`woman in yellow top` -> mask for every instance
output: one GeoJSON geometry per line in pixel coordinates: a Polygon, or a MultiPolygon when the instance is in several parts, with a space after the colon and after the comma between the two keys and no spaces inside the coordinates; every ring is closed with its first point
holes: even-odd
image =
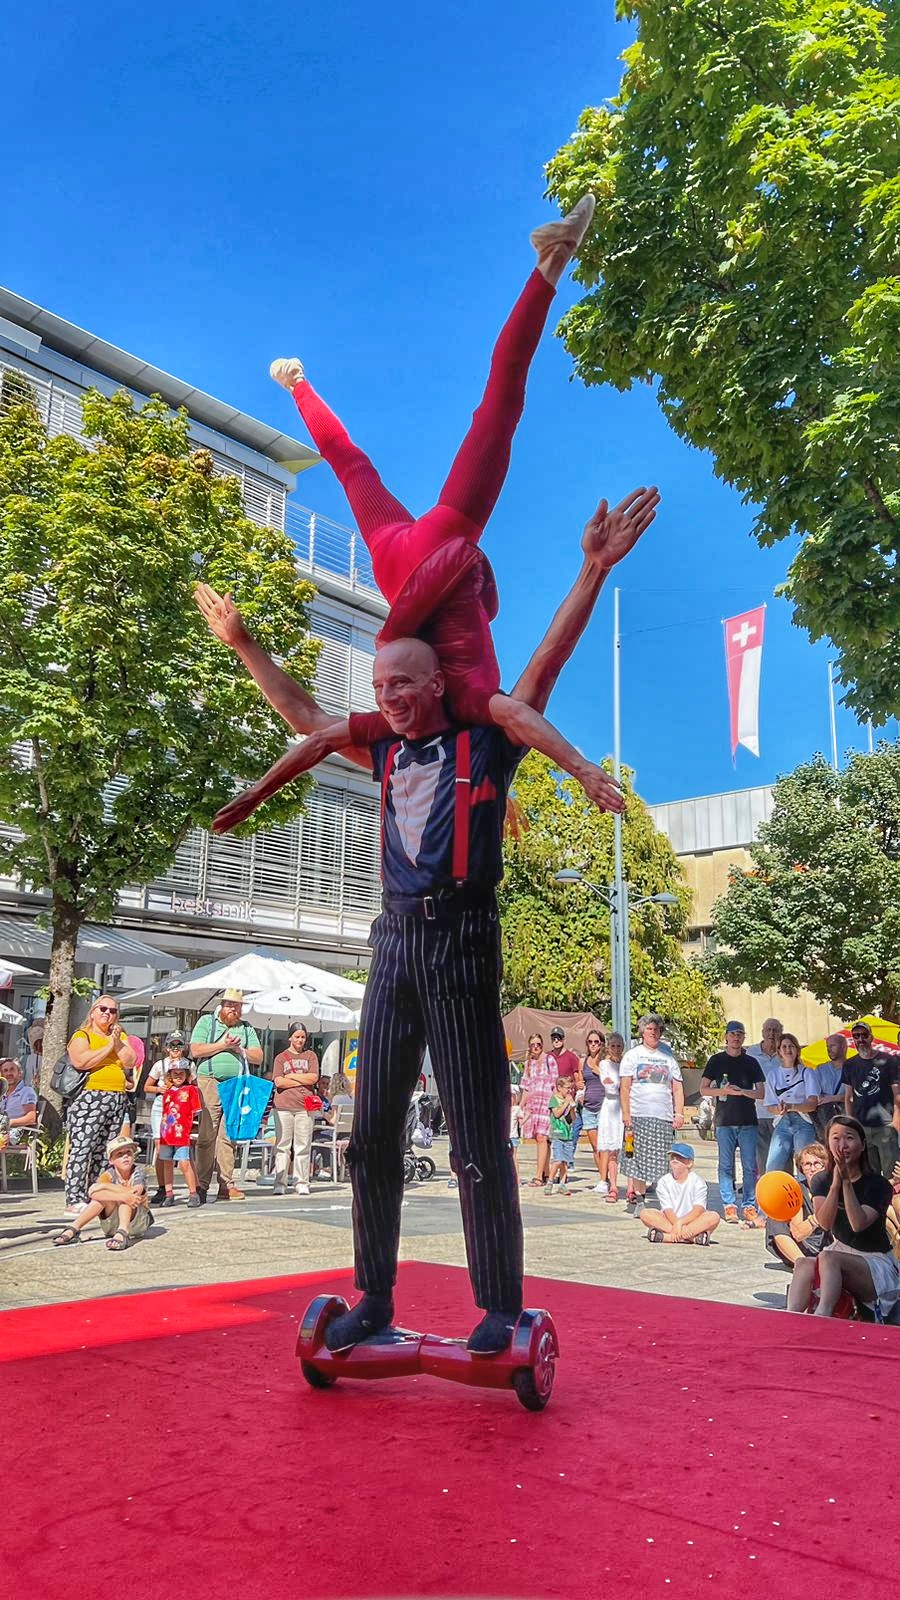
{"type": "Polygon", "coordinates": [[[96,1181],[104,1161],[107,1141],[119,1133],[126,1113],[125,1093],[129,1076],[136,1063],[135,1053],[119,1023],[119,1010],[116,998],[102,994],[92,1005],[84,1025],[74,1033],[67,1046],[71,1062],[79,1070],[87,1073],[84,1085],[70,1105],[67,1114],[69,1150],[66,1172],[66,1196],[67,1214],[80,1212],[87,1203],[89,1187],[96,1181]]]}

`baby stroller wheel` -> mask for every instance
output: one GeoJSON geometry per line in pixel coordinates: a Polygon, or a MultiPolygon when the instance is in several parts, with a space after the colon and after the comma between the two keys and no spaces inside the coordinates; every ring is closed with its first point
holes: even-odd
{"type": "Polygon", "coordinates": [[[404,1154],[404,1184],[409,1184],[415,1181],[417,1177],[417,1167],[416,1158],[409,1153],[404,1154]]]}
{"type": "Polygon", "coordinates": [[[430,1156],[419,1156],[415,1158],[419,1177],[423,1180],[429,1179],[435,1176],[436,1172],[436,1164],[430,1156]]]}

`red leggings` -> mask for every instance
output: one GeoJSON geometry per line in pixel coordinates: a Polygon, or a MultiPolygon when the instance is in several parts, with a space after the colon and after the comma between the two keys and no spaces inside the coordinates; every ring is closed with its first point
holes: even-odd
{"type": "Polygon", "coordinates": [[[318,450],[332,467],[344,489],[359,528],[372,555],[375,580],[391,604],[423,559],[454,534],[477,544],[500,493],[509,467],[512,440],[524,406],[527,376],[555,291],[535,268],[497,340],[484,394],[434,509],[418,520],[387,490],[371,461],[352,441],[340,421],[304,379],[293,390],[294,398],[318,450]],[[459,514],[457,527],[447,512],[459,514]]]}

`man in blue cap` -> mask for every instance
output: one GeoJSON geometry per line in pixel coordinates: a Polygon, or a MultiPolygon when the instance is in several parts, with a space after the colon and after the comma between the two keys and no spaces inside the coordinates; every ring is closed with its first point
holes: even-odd
{"type": "Polygon", "coordinates": [[[658,1208],[645,1208],[640,1211],[640,1220],[648,1230],[648,1240],[652,1243],[709,1245],[711,1234],[719,1224],[721,1218],[707,1207],[707,1185],[693,1169],[694,1155],[692,1146],[684,1141],[672,1144],[669,1161],[670,1172],[658,1179],[656,1186],[658,1208]]]}

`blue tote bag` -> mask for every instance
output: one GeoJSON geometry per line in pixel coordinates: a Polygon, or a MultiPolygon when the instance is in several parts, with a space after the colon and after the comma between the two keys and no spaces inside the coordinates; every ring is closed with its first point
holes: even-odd
{"type": "Polygon", "coordinates": [[[244,1059],[242,1075],[222,1080],[218,1084],[219,1094],[223,1109],[226,1134],[230,1140],[237,1142],[255,1139],[258,1135],[273,1092],[273,1087],[270,1081],[251,1075],[244,1059]]]}

